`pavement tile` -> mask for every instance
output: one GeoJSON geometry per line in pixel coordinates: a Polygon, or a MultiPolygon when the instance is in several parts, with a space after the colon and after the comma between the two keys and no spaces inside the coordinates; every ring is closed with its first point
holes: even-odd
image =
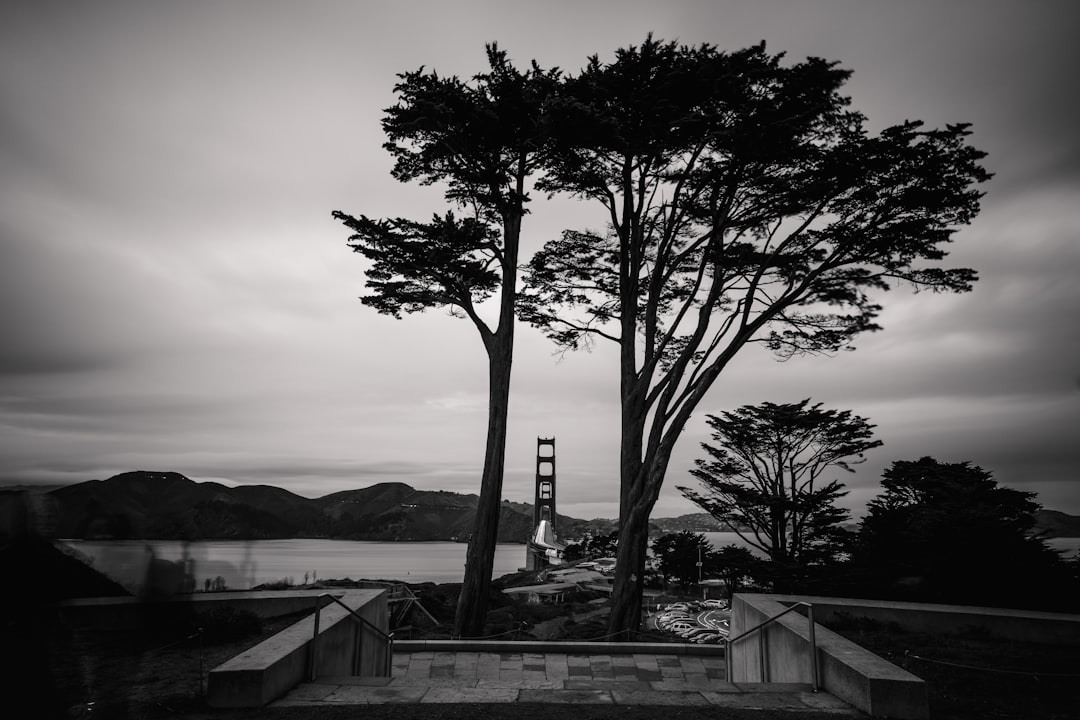
{"type": "Polygon", "coordinates": [[[799,700],[809,707],[816,709],[852,709],[849,704],[826,692],[800,692],[795,695],[799,700]]]}
{"type": "Polygon", "coordinates": [[[536,671],[525,669],[522,674],[523,681],[543,681],[548,679],[546,672],[542,670],[536,671]]]}
{"type": "Polygon", "coordinates": [[[806,709],[806,707],[798,698],[791,694],[782,693],[754,692],[725,693],[709,691],[703,691],[699,693],[713,705],[728,707],[748,709],[806,709]]]}
{"type": "Polygon", "coordinates": [[[639,668],[636,675],[639,680],[648,681],[661,681],[664,677],[659,670],[653,671],[644,670],[639,668]]]}
{"type": "Polygon", "coordinates": [[[520,682],[524,680],[523,674],[521,670],[507,669],[502,669],[499,674],[499,679],[503,681],[511,681],[520,682]]]}
{"type": "Polygon", "coordinates": [[[610,704],[614,702],[610,692],[603,690],[544,690],[522,689],[518,697],[518,702],[569,704],[610,704]]]}
{"type": "Polygon", "coordinates": [[[452,678],[455,674],[455,669],[453,665],[432,665],[430,672],[430,677],[434,679],[437,678],[452,678]]]}
{"type": "Polygon", "coordinates": [[[319,678],[319,684],[348,685],[383,686],[391,683],[393,677],[346,676],[327,676],[319,678]]]}
{"type": "Polygon", "coordinates": [[[808,683],[759,683],[737,682],[736,684],[745,692],[786,692],[790,693],[801,692],[812,692],[812,685],[808,683]]]}
{"type": "Polygon", "coordinates": [[[513,703],[517,701],[519,689],[515,687],[501,688],[486,688],[472,687],[444,688],[434,687],[422,697],[421,703],[513,703]]]}
{"type": "Polygon", "coordinates": [[[481,680],[477,682],[476,687],[483,688],[503,689],[508,688],[536,690],[562,690],[564,682],[556,680],[532,681],[513,681],[487,680],[481,680]]]}
{"type": "Polygon", "coordinates": [[[742,692],[735,683],[712,680],[706,682],[679,680],[662,680],[658,682],[649,682],[653,690],[663,690],[669,692],[684,692],[695,691],[721,693],[738,693],[742,692]]]}
{"type": "Polygon", "coordinates": [[[319,704],[318,701],[310,700],[293,700],[286,696],[286,697],[273,701],[265,706],[270,708],[281,707],[309,707],[313,705],[319,704]]]}
{"type": "Polygon", "coordinates": [[[701,657],[693,656],[684,656],[680,658],[680,664],[683,669],[684,673],[705,674],[707,669],[701,657]]]}
{"type": "Polygon", "coordinates": [[[563,682],[564,688],[568,690],[586,690],[590,689],[607,690],[618,688],[625,691],[644,690],[651,690],[652,688],[649,682],[609,679],[578,680],[570,680],[563,682]]]}
{"type": "Polygon", "coordinates": [[[472,679],[455,678],[451,677],[443,678],[409,678],[394,678],[390,681],[389,686],[394,687],[420,687],[424,688],[429,687],[475,687],[479,681],[472,679]]]}
{"type": "Polygon", "coordinates": [[[588,667],[590,664],[590,657],[586,655],[567,655],[566,658],[568,666],[573,667],[588,667]]]}
{"type": "Polygon", "coordinates": [[[699,679],[672,678],[648,683],[655,690],[680,691],[717,690],[723,687],[724,691],[735,692],[740,691],[735,686],[730,684],[708,679],[699,679]]]}
{"type": "Polygon", "coordinates": [[[358,704],[376,704],[405,702],[410,703],[418,703],[430,688],[424,687],[391,687],[341,686],[323,701],[329,703],[358,704]]]}
{"type": "Polygon", "coordinates": [[[611,692],[614,703],[624,705],[663,705],[686,706],[704,706],[712,704],[698,692],[667,692],[648,690],[625,690],[613,688],[611,692]]]}
{"type": "Polygon", "coordinates": [[[592,677],[592,670],[588,666],[570,665],[568,668],[568,675],[571,677],[592,677]]]}
{"type": "Polygon", "coordinates": [[[338,684],[312,683],[304,683],[297,686],[286,695],[284,699],[293,700],[303,700],[307,701],[316,700],[322,700],[337,690],[339,686],[338,684]]]}

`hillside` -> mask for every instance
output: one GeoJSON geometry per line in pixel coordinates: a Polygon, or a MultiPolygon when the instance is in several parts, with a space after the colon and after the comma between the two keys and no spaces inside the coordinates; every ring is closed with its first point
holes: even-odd
{"type": "MultiPolygon", "coordinates": [[[[55,502],[55,534],[60,537],[135,539],[272,539],[302,537],[392,541],[465,540],[474,524],[478,497],[459,493],[418,491],[402,483],[382,483],[363,489],[340,492],[312,500],[276,487],[257,485],[230,487],[211,482],[198,483],[176,472],[133,471],[104,480],[94,480],[53,490],[47,495],[55,502]]],[[[507,504],[501,509],[499,542],[525,542],[532,525],[531,505],[525,513],[507,504]]]]}
{"type": "MultiPolygon", "coordinates": [[[[403,483],[390,482],[309,499],[277,487],[262,485],[226,486],[212,482],[196,482],[178,473],[136,471],[50,490],[45,497],[51,498],[50,519],[57,537],[137,539],[275,539],[299,537],[391,541],[465,541],[474,524],[478,495],[442,491],[421,491],[403,483]]],[[[525,542],[532,529],[532,505],[503,500],[500,518],[499,542],[525,542]]],[[[705,512],[670,518],[656,518],[650,521],[650,536],[678,532],[721,532],[720,524],[705,512]]],[[[614,532],[616,521],[608,519],[583,520],[558,514],[556,526],[561,540],[574,541],[587,533],[596,535],[614,532]]],[[[1051,537],[1080,537],[1080,517],[1051,510],[1039,510],[1036,527],[1051,537]]]]}
{"type": "Polygon", "coordinates": [[[1035,514],[1037,530],[1044,532],[1046,537],[1080,537],[1080,517],[1053,510],[1039,509],[1035,514]]]}

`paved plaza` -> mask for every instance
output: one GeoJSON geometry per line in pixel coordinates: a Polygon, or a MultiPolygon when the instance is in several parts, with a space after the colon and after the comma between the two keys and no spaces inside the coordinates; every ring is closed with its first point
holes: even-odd
{"type": "Polygon", "coordinates": [[[321,704],[448,703],[583,703],[652,705],[717,706],[779,710],[814,710],[836,717],[866,717],[860,712],[826,692],[813,692],[808,684],[734,684],[725,682],[725,668],[723,656],[485,652],[396,652],[393,659],[393,675],[389,678],[327,677],[297,687],[270,707],[321,704]]]}

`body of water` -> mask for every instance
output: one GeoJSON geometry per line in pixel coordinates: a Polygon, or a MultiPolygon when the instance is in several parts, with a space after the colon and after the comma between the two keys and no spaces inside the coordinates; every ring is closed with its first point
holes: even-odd
{"type": "MultiPolygon", "coordinates": [[[[392,542],[303,539],[281,540],[224,541],[98,541],[64,540],[63,544],[86,557],[93,566],[134,592],[144,590],[149,583],[165,584],[171,592],[180,591],[177,585],[186,579],[188,588],[203,589],[219,580],[230,589],[247,589],[258,585],[287,579],[297,585],[317,579],[382,579],[418,583],[426,582],[445,583],[462,582],[466,550],[465,543],[441,542],[392,542]]],[[[520,544],[499,544],[495,552],[493,578],[516,572],[525,566],[525,546],[520,544]]],[[[703,533],[716,550],[730,544],[751,549],[757,556],[763,556],[733,532],[703,533]]],[[[1046,542],[1069,557],[1077,554],[1080,538],[1055,538],[1046,542]]]]}
{"type": "MultiPolygon", "coordinates": [[[[288,579],[296,585],[316,579],[387,579],[415,583],[428,582],[443,583],[462,582],[467,544],[450,542],[387,542],[308,539],[240,541],[101,541],[63,540],[63,544],[90,559],[93,566],[135,592],[143,589],[154,572],[158,573],[157,581],[175,585],[174,577],[186,575],[196,589],[205,589],[208,579],[212,584],[220,577],[229,589],[248,589],[257,585],[288,579]],[[169,561],[171,567],[154,561],[169,561]]],[[[526,564],[525,546],[520,544],[501,544],[495,550],[493,578],[516,572],[526,564]]]]}

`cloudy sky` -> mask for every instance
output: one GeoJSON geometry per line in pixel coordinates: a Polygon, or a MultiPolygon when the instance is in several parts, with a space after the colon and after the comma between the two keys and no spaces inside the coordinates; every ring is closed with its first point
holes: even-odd
{"type": "MultiPolygon", "coordinates": [[[[385,481],[403,481],[417,488],[477,492],[485,432],[486,366],[479,338],[468,323],[437,312],[394,321],[362,306],[363,265],[330,212],[423,218],[446,208],[438,191],[393,181],[379,123],[398,73],[422,66],[466,77],[484,69],[484,44],[496,40],[520,66],[532,60],[576,72],[591,53],[606,58],[652,31],[660,38],[738,49],[765,39],[771,51],[832,58],[855,71],[847,91],[876,129],[914,117],[934,125],[969,121],[994,177],[977,222],[957,235],[951,260],[981,272],[975,292],[960,296],[889,292],[883,331],[862,339],[855,353],[778,363],[750,349],[718,384],[683,439],[655,516],[696,511],[676,490],[707,436],[703,415],[747,403],[813,400],[870,418],[884,444],[846,481],[856,513],[878,491],[881,469],[897,459],[972,460],[1007,485],[1037,492],[1044,506],[1080,515],[1080,117],[1073,75],[1080,66],[1075,2],[793,2],[497,2],[321,2],[221,1],[36,2],[3,3],[0,27],[0,483],[74,483],[134,469],[175,470],[197,480],[275,484],[310,497],[385,481]]],[[[505,498],[531,502],[537,436],[556,437],[559,510],[581,518],[617,515],[617,366],[610,348],[558,358],[540,334],[522,326],[516,353],[505,498]]],[[[595,210],[568,201],[536,202],[523,234],[527,254],[566,227],[594,226],[595,210]]]]}

